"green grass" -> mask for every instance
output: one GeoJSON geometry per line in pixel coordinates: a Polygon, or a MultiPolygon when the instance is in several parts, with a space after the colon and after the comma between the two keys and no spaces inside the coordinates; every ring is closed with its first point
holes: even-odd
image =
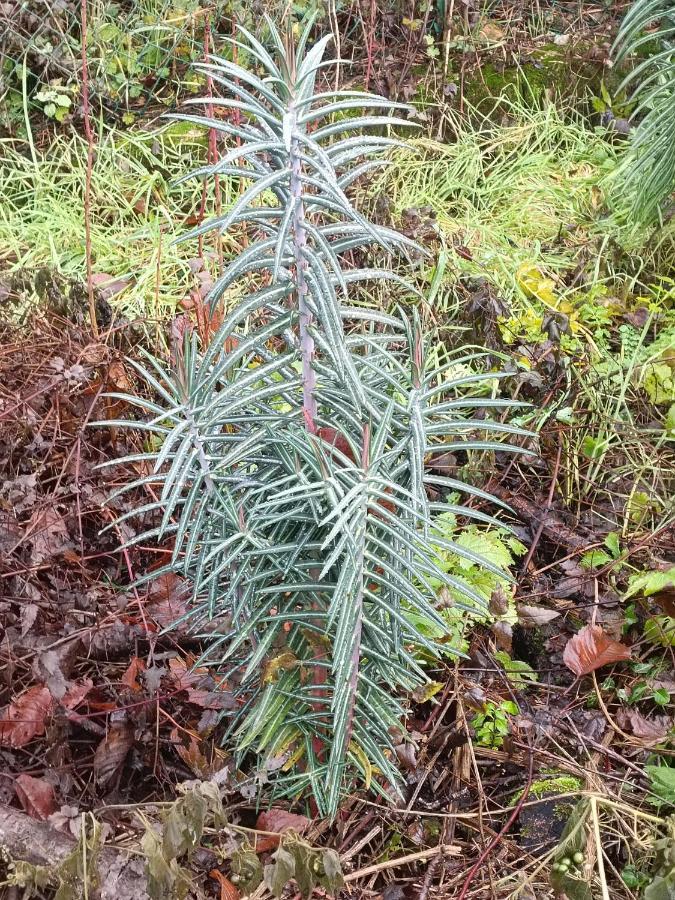
{"type": "MultiPolygon", "coordinates": [[[[564,431],[564,453],[560,488],[568,504],[580,513],[597,500],[624,533],[661,527],[673,518],[673,441],[664,428],[669,406],[664,400],[657,403],[646,379],[670,346],[675,360],[675,291],[658,285],[658,274],[670,272],[675,261],[675,227],[668,225],[656,234],[633,226],[610,208],[610,189],[626,148],[580,116],[551,103],[536,105],[501,97],[499,109],[509,111],[494,121],[471,110],[471,118],[452,115],[445,127],[455,137],[444,144],[424,137],[392,156],[392,163],[374,186],[373,194],[392,198],[394,222],[406,221],[405,211],[414,208],[433,212],[440,250],[438,260],[427,272],[429,302],[440,323],[456,314],[462,294],[457,283],[484,277],[505,310],[497,326],[519,372],[537,369],[537,353],[550,339],[543,325],[551,313],[564,314],[570,328],[560,339],[562,380],[545,409],[534,408],[522,421],[538,431],[551,421],[564,431]],[[651,310],[650,324],[642,330],[626,321],[643,305],[651,310]],[[643,516],[634,498],[647,507],[643,516]]],[[[545,367],[540,373],[545,393],[547,375],[545,367]]]]}
{"type": "MultiPolygon", "coordinates": [[[[485,277],[506,310],[497,327],[520,372],[536,366],[533,356],[549,337],[542,326],[551,310],[566,315],[571,329],[560,339],[567,366],[566,386],[544,410],[534,409],[525,423],[538,430],[553,419],[575,426],[566,431],[562,489],[566,500],[580,509],[598,497],[611,504],[623,503],[622,532],[663,524],[673,513],[666,499],[672,494],[673,438],[663,429],[671,407],[664,402],[653,403],[644,381],[675,341],[675,290],[650,286],[658,273],[669,274],[675,260],[675,225],[652,233],[633,227],[609,209],[606,188],[623,160],[624,146],[580,117],[553,104],[539,105],[501,98],[498,122],[474,112],[462,118],[455,114],[444,125],[455,138],[443,143],[422,137],[392,156],[391,166],[363,194],[365,205],[382,193],[391,200],[395,225],[407,208],[430,209],[435,216],[439,257],[419,270],[435,322],[448,337],[467,325],[457,314],[461,300],[458,279],[485,277]],[[624,319],[646,302],[655,316],[643,336],[624,319]],[[647,513],[641,517],[634,497],[648,498],[647,513]]],[[[188,262],[198,255],[196,242],[174,246],[171,240],[185,233],[201,204],[201,182],[170,183],[203,161],[206,143],[202,133],[175,125],[163,130],[100,133],[92,177],[92,247],[95,273],[128,279],[128,285],[111,303],[129,320],[167,320],[195,286],[188,262]]],[[[0,147],[0,259],[9,273],[48,268],[79,282],[86,278],[83,205],[86,147],[79,135],[61,135],[33,161],[27,141],[5,140],[0,147]]],[[[398,299],[385,284],[366,285],[355,301],[382,306],[398,299]]],[[[233,203],[230,185],[223,181],[223,206],[233,203]]],[[[224,256],[238,252],[238,244],[228,237],[224,256]]],[[[213,209],[212,185],[207,196],[207,216],[213,209]]]]}
{"type": "MultiPolygon", "coordinates": [[[[191,181],[179,186],[171,185],[171,180],[195,167],[205,156],[204,134],[176,125],[162,131],[119,133],[105,130],[97,139],[95,164],[92,171],[91,234],[94,273],[129,280],[129,286],[112,300],[113,306],[129,319],[165,319],[174,313],[194,283],[187,260],[197,255],[196,242],[172,246],[173,239],[189,230],[185,220],[197,213],[201,202],[201,182],[191,181]]],[[[0,255],[6,274],[48,268],[69,279],[86,280],[85,237],[83,203],[87,154],[85,141],[76,134],[57,137],[43,153],[37,151],[34,162],[25,141],[6,139],[0,145],[0,255]]],[[[224,204],[230,202],[228,182],[222,184],[224,204]]],[[[207,214],[214,208],[211,189],[207,199],[207,214]]]]}
{"type": "MultiPolygon", "coordinates": [[[[634,232],[606,209],[605,184],[620,163],[622,149],[604,129],[595,129],[581,117],[550,103],[535,108],[501,97],[499,110],[510,109],[504,121],[495,124],[487,117],[474,112],[471,118],[452,115],[445,128],[456,136],[444,143],[424,138],[413,141],[411,150],[396,152],[391,165],[374,186],[374,191],[393,198],[395,217],[408,207],[429,207],[435,214],[441,243],[448,251],[448,284],[458,275],[487,275],[507,301],[529,302],[517,275],[522,266],[535,266],[554,280],[575,265],[583,252],[590,260],[594,286],[602,279],[625,281],[632,290],[638,273],[655,265],[658,253],[671,253],[675,244],[675,228],[664,229],[657,242],[647,243],[648,235],[634,232]],[[633,256],[627,269],[616,271],[610,251],[615,244],[624,247],[633,256]],[[454,250],[458,245],[468,250],[472,258],[468,260],[454,250]]],[[[560,283],[554,291],[562,301],[571,291],[560,283]]]]}

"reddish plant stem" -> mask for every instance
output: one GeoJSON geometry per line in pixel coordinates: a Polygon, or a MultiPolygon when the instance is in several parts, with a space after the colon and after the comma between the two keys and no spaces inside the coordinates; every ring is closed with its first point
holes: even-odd
{"type": "MultiPolygon", "coordinates": [[[[207,159],[210,164],[214,164],[217,160],[216,129],[210,128],[208,134],[208,142],[207,159]]],[[[204,59],[208,61],[211,42],[210,20],[207,15],[204,26],[204,59]]],[[[202,222],[204,217],[207,199],[207,182],[205,178],[203,185],[200,208],[198,214],[198,223],[202,222]]],[[[206,94],[210,100],[213,96],[213,80],[210,74],[206,75],[206,94]]],[[[203,261],[204,238],[201,234],[198,239],[199,255],[203,261]]],[[[206,113],[209,118],[214,118],[214,107],[210,102],[206,107],[206,113]]],[[[215,181],[216,196],[219,197],[219,178],[216,174],[215,181]]]]}
{"type": "Polygon", "coordinates": [[[291,165],[290,188],[291,202],[296,203],[293,218],[292,239],[294,257],[302,364],[303,394],[303,411],[307,430],[316,433],[317,404],[315,395],[316,385],[316,376],[312,365],[315,352],[315,343],[311,331],[312,315],[307,302],[307,296],[309,289],[306,276],[308,265],[305,250],[307,239],[304,204],[302,197],[302,167],[297,139],[293,139],[291,146],[291,165]]]}
{"type": "Polygon", "coordinates": [[[366,38],[367,62],[364,83],[364,89],[368,92],[371,77],[373,72],[373,59],[375,48],[375,29],[376,7],[376,0],[370,0],[370,10],[368,32],[366,38]]]}
{"type": "Polygon", "coordinates": [[[95,339],[99,337],[93,281],[91,237],[91,191],[92,173],[94,158],[94,140],[90,119],[89,86],[87,54],[87,0],[81,0],[81,52],[82,74],[82,101],[85,137],[87,142],[87,157],[85,179],[84,205],[85,247],[85,256],[90,324],[95,339]]]}

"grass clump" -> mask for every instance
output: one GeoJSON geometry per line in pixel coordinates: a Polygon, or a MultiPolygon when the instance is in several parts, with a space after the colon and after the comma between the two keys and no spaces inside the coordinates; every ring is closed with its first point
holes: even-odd
{"type": "Polygon", "coordinates": [[[430,221],[439,249],[438,262],[426,270],[428,302],[439,318],[468,322],[480,338],[491,329],[494,346],[509,352],[516,380],[538,407],[523,420],[538,431],[551,419],[571,428],[564,433],[562,494],[574,508],[597,497],[615,509],[607,523],[625,533],[666,524],[672,515],[672,465],[673,345],[675,314],[668,272],[672,269],[674,229],[670,223],[654,236],[610,209],[610,193],[626,150],[608,131],[553,103],[536,105],[504,96],[497,107],[508,115],[484,116],[473,110],[467,119],[452,112],[446,124],[454,139],[444,144],[424,137],[413,142],[415,151],[397,150],[375,186],[375,192],[393,198],[392,219],[411,220],[411,208],[430,221]],[[487,311],[472,302],[486,283],[492,303],[487,311]]]}
{"type": "MultiPolygon", "coordinates": [[[[123,283],[111,302],[116,310],[130,319],[162,320],[173,314],[188,296],[193,282],[188,248],[172,245],[182,222],[198,213],[201,200],[201,185],[169,186],[170,174],[185,168],[186,160],[205,159],[205,138],[194,129],[173,125],[169,129],[126,133],[102,131],[97,139],[95,160],[92,172],[91,236],[94,273],[123,283]]],[[[20,140],[5,139],[0,154],[0,254],[6,274],[49,269],[71,280],[86,280],[84,212],[83,205],[87,153],[85,140],[76,133],[57,137],[44,154],[20,140]]],[[[220,180],[224,203],[230,200],[227,179],[220,180]]]]}

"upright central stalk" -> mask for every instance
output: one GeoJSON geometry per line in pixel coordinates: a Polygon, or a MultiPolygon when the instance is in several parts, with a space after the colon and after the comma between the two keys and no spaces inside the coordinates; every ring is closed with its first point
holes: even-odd
{"type": "Polygon", "coordinates": [[[296,284],[302,364],[303,394],[303,412],[307,429],[314,434],[316,427],[317,404],[315,395],[316,383],[316,374],[312,366],[315,352],[315,342],[310,330],[313,318],[307,302],[309,289],[306,276],[308,262],[305,252],[307,237],[305,225],[305,212],[301,179],[302,167],[297,137],[294,136],[297,125],[297,115],[292,100],[288,114],[291,135],[290,148],[291,169],[290,184],[291,201],[294,205],[292,224],[292,240],[296,279],[296,284]]]}

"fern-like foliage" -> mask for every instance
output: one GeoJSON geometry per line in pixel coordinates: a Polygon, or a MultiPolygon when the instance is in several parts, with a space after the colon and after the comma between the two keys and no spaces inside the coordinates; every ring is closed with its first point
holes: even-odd
{"type": "Polygon", "coordinates": [[[210,634],[205,659],[225,675],[237,702],[226,720],[227,738],[240,760],[258,755],[258,780],[289,796],[310,788],[321,814],[335,814],[341,793],[357,778],[386,794],[398,781],[393,744],[401,740],[402,696],[428,681],[419,659],[438,650],[416,627],[421,618],[443,631],[446,627],[436,608],[439,583],[472,608],[484,600],[448,572],[441,555],[450,552],[495,568],[432,530],[435,515],[449,510],[491,522],[487,514],[428,500],[428,488],[487,496],[455,480],[427,475],[424,459],[431,449],[506,449],[491,432],[523,433],[488,418],[472,418],[470,409],[506,406],[490,394],[498,373],[471,374],[469,353],[436,370],[427,368],[424,337],[419,321],[350,304],[351,285],[374,277],[402,281],[391,269],[357,265],[371,246],[404,254],[415,244],[394,231],[369,222],[352,206],[344,190],[380,160],[372,158],[398,142],[385,134],[392,126],[409,127],[409,119],[372,114],[397,105],[371,94],[348,91],[327,94],[314,90],[328,37],[309,48],[309,26],[294,49],[269,21],[271,50],[242,27],[236,42],[253,64],[248,69],[217,55],[199,67],[226,91],[226,98],[193,102],[240,113],[241,124],[202,115],[180,116],[237,140],[216,163],[193,173],[202,177],[225,175],[243,180],[245,188],[230,210],[184,235],[186,240],[214,229],[246,229],[251,243],[221,273],[210,296],[214,306],[235,293],[237,298],[208,346],[189,336],[171,372],[155,359],[137,368],[155,399],[134,399],[145,419],[131,424],[155,435],[155,450],[121,461],[141,463],[151,471],[121,491],[153,483],[158,498],[139,511],[162,516],[158,526],[134,539],[172,541],[170,570],[182,574],[194,587],[190,616],[197,632],[211,618],[225,623],[218,635],[210,634]]]}
{"type": "Polygon", "coordinates": [[[635,56],[640,60],[623,82],[621,89],[632,88],[636,106],[632,116],[638,121],[632,137],[632,149],[626,165],[621,171],[622,194],[630,200],[631,215],[639,222],[648,223],[657,218],[663,203],[675,189],[675,0],[635,0],[623,21],[616,40],[617,63],[635,56]]]}

